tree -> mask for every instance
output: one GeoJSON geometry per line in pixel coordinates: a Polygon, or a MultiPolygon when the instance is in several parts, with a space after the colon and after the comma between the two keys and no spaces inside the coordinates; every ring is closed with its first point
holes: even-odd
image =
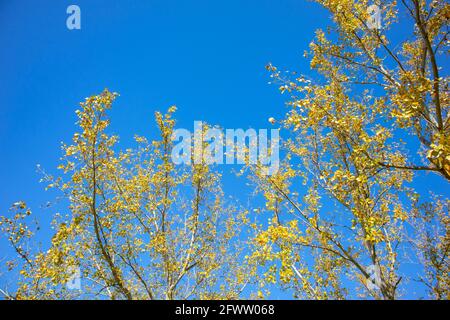
{"type": "MultiPolygon", "coordinates": [[[[434,172],[450,183],[450,125],[448,83],[443,54],[446,49],[450,6],[444,1],[403,0],[400,10],[395,0],[376,2],[382,13],[381,30],[371,21],[374,8],[369,1],[337,0],[316,0],[331,12],[334,24],[327,32],[318,30],[310,48],[311,68],[319,74],[315,82],[291,72],[288,76],[270,63],[267,67],[282,93],[290,93],[289,111],[284,119],[279,121],[289,139],[285,142],[286,160],[277,175],[268,178],[258,173],[262,166],[250,166],[253,180],[266,199],[266,209],[274,215],[269,227],[254,226],[259,235],[255,238],[253,258],[260,264],[269,264],[266,275],[269,282],[277,282],[284,287],[293,288],[296,295],[311,298],[345,298],[349,289],[354,293],[355,281],[360,284],[360,295],[393,300],[399,296],[398,289],[404,277],[399,270],[402,254],[409,250],[405,227],[417,218],[416,204],[419,196],[409,184],[419,172],[434,172]],[[398,29],[410,30],[407,40],[400,42],[388,38],[398,29]],[[310,189],[301,199],[295,186],[302,180],[310,189]],[[409,15],[409,21],[404,19],[402,13],[409,15]],[[407,144],[410,136],[417,140],[407,144]]],[[[436,298],[448,297],[448,199],[446,205],[439,205],[438,219],[427,219],[427,229],[417,229],[422,255],[425,251],[428,283],[440,283],[436,298]],[[437,246],[424,235],[432,220],[438,231],[437,246]]]]}
{"type": "MultiPolygon", "coordinates": [[[[8,269],[19,269],[20,279],[16,292],[0,291],[10,299],[75,298],[148,299],[239,298],[248,283],[259,284],[258,298],[268,297],[271,285],[292,291],[295,298],[338,299],[361,297],[392,300],[401,297],[407,281],[422,282],[433,299],[448,299],[450,294],[449,265],[450,232],[449,215],[450,200],[445,196],[420,194],[414,187],[417,176],[432,175],[446,183],[450,183],[450,128],[448,78],[444,55],[448,48],[448,25],[450,6],[444,1],[402,0],[399,7],[395,1],[378,1],[374,7],[368,0],[315,0],[332,13],[333,25],[326,31],[318,30],[309,51],[314,78],[280,71],[270,63],[267,68],[282,94],[289,94],[287,115],[282,120],[268,119],[272,125],[279,124],[283,131],[285,156],[277,172],[269,177],[263,164],[247,164],[246,168],[257,192],[264,197],[264,208],[256,201],[244,209],[226,202],[220,186],[221,176],[204,156],[208,143],[202,142],[200,162],[187,166],[175,166],[171,159],[175,106],[165,114],[155,113],[161,138],[150,142],[143,137],[136,137],[137,148],[117,152],[117,136],[107,134],[109,122],[107,112],[117,95],[108,91],[86,99],[78,113],[80,132],[75,134],[71,145],[64,145],[63,173],[58,179],[43,173],[50,186],[60,190],[68,201],[67,214],[54,216],[55,233],[47,251],[32,243],[36,228],[26,223],[33,215],[24,202],[15,203],[10,214],[0,217],[0,224],[17,256],[17,260],[8,262],[8,269]],[[75,270],[82,270],[83,294],[65,288],[75,270]],[[417,276],[404,272],[403,266],[411,261],[421,264],[422,272],[417,276]],[[395,34],[399,29],[410,34],[401,42],[395,34]]],[[[240,151],[244,161],[250,162],[248,155],[240,151]]]]}
{"type": "Polygon", "coordinates": [[[225,204],[220,186],[220,174],[202,162],[189,167],[175,167],[171,160],[174,106],[165,114],[155,113],[161,139],[149,142],[143,137],[135,136],[139,147],[121,152],[115,151],[118,137],[107,133],[108,122],[107,113],[117,95],[106,90],[101,94],[85,99],[77,113],[80,132],[74,134],[72,145],[63,145],[64,155],[59,169],[63,170],[63,176],[58,178],[45,174],[44,179],[50,183],[49,187],[59,189],[69,201],[68,213],[64,215],[55,215],[53,223],[55,230],[48,251],[38,250],[35,245],[29,245],[35,230],[27,226],[26,220],[32,214],[23,201],[13,206],[11,215],[2,216],[0,222],[3,233],[8,234],[10,243],[18,255],[19,261],[10,262],[10,267],[19,267],[21,278],[15,294],[3,293],[9,298],[24,299],[90,298],[137,299],[237,298],[249,279],[246,267],[240,263],[242,252],[239,234],[246,212],[225,204]],[[84,281],[82,292],[67,289],[66,284],[72,279],[74,270],[81,270],[84,281]]]}

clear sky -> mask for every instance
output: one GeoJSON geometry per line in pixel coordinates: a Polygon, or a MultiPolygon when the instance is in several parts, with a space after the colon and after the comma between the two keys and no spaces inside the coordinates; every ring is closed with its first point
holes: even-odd
{"type": "MultiPolygon", "coordinates": [[[[55,174],[60,154],[60,141],[69,141],[75,129],[75,110],[85,97],[99,93],[106,87],[120,93],[111,113],[112,130],[121,137],[120,147],[127,147],[135,133],[152,137],[155,132],[153,115],[156,110],[164,111],[172,104],[178,105],[177,119],[180,127],[191,129],[194,120],[201,120],[227,128],[268,128],[268,117],[279,117],[285,113],[284,99],[275,86],[268,85],[269,77],[264,67],[269,61],[282,68],[309,73],[309,62],[302,56],[314,36],[314,30],[329,24],[329,14],[315,3],[301,0],[272,0],[180,1],[170,0],[128,1],[56,0],[18,1],[0,0],[0,118],[0,211],[5,212],[15,200],[25,200],[38,216],[48,219],[53,210],[39,209],[56,195],[45,191],[36,168],[37,163],[50,172],[55,174]],[[81,9],[81,30],[68,30],[66,26],[66,7],[76,3],[81,9]]],[[[225,178],[226,189],[236,196],[235,177],[227,174],[225,178]]],[[[449,187],[442,180],[432,178],[430,183],[440,189],[449,187]]],[[[5,243],[0,240],[0,254],[3,255],[5,243]]]]}
{"type": "Polygon", "coordinates": [[[184,1],[162,0],[140,1],[60,1],[0,1],[0,36],[2,43],[0,54],[0,174],[1,188],[0,209],[8,208],[11,202],[23,198],[34,206],[42,204],[49,196],[42,189],[36,169],[38,163],[50,171],[57,166],[61,141],[69,141],[75,129],[75,111],[84,97],[101,92],[106,87],[121,94],[111,113],[112,128],[121,138],[122,145],[126,145],[135,133],[147,135],[154,133],[153,114],[155,110],[166,110],[172,103],[178,106],[177,118],[181,127],[192,128],[194,120],[201,120],[227,128],[267,128],[267,118],[285,113],[284,100],[275,87],[268,85],[269,78],[264,66],[270,61],[281,67],[307,71],[309,63],[302,56],[314,34],[315,29],[327,23],[328,14],[314,3],[295,0],[270,0],[184,1]],[[77,4],[81,9],[81,30],[67,30],[66,25],[66,8],[71,4],[77,4]]]}

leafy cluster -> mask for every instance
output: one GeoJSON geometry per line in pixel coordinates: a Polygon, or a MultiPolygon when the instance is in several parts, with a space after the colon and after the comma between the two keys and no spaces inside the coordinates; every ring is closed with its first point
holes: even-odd
{"type": "MultiPolygon", "coordinates": [[[[450,125],[448,79],[445,61],[448,50],[448,27],[450,7],[444,0],[400,0],[381,0],[375,3],[382,12],[381,28],[371,25],[371,2],[367,0],[315,0],[332,13],[333,23],[327,30],[318,30],[308,53],[315,78],[279,71],[272,63],[266,67],[281,93],[288,96],[288,111],[283,119],[269,121],[283,130],[283,160],[276,174],[268,176],[263,165],[247,163],[244,169],[263,203],[256,201],[245,208],[227,203],[220,185],[221,174],[203,154],[190,166],[175,166],[171,159],[175,106],[165,114],[155,113],[160,138],[152,141],[136,136],[136,148],[118,151],[118,136],[108,134],[108,112],[117,95],[107,90],[84,101],[77,112],[79,129],[69,145],[64,145],[60,177],[44,176],[50,187],[60,190],[68,202],[67,214],[53,216],[54,235],[45,250],[33,244],[33,236],[38,227],[29,227],[31,212],[24,202],[15,203],[10,213],[0,217],[0,228],[17,254],[17,259],[8,262],[8,270],[19,269],[19,282],[13,294],[2,289],[3,296],[12,299],[57,299],[80,298],[139,299],[232,299],[244,297],[266,298],[273,287],[289,290],[295,298],[338,299],[361,297],[392,300],[401,297],[407,281],[421,282],[428,290],[430,298],[448,299],[450,294],[449,261],[450,239],[449,200],[444,196],[423,194],[414,189],[415,178],[433,174],[446,183],[450,183],[450,125]],[[66,289],[75,269],[82,270],[83,292],[66,289]],[[420,274],[405,274],[403,265],[412,261],[421,265],[420,274]],[[410,35],[401,42],[392,36],[399,27],[410,35]]],[[[208,149],[207,139],[202,142],[202,151],[208,149]]]]}

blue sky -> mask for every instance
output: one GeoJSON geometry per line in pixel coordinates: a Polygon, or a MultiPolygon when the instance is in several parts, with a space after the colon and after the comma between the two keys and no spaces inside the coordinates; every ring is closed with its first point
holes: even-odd
{"type": "Polygon", "coordinates": [[[229,128],[265,128],[269,117],[283,114],[285,107],[276,87],[268,85],[269,78],[264,66],[270,61],[282,67],[294,67],[298,70],[307,70],[308,62],[302,56],[314,34],[316,28],[325,24],[328,14],[314,3],[294,0],[268,1],[166,1],[6,1],[0,0],[0,35],[3,45],[0,51],[0,146],[2,153],[0,160],[0,180],[2,184],[0,208],[8,208],[11,202],[23,198],[35,207],[46,201],[48,197],[38,182],[40,176],[36,172],[37,162],[50,171],[56,167],[59,155],[60,142],[69,140],[75,129],[75,112],[79,101],[90,95],[98,93],[106,87],[121,94],[111,113],[112,129],[121,136],[121,145],[126,145],[135,133],[150,136],[154,133],[153,114],[155,110],[165,110],[172,104],[178,105],[177,118],[181,127],[191,128],[195,119],[229,128]],[[76,3],[81,9],[81,30],[67,30],[66,25],[66,7],[76,3]]]}
{"type": "MultiPolygon", "coordinates": [[[[276,87],[268,85],[269,77],[264,67],[269,61],[282,68],[309,73],[309,64],[303,55],[314,35],[315,29],[329,25],[329,14],[315,3],[297,0],[276,0],[178,1],[171,0],[131,1],[65,1],[61,0],[19,1],[0,0],[0,37],[2,44],[0,51],[0,189],[0,212],[5,212],[17,199],[25,200],[38,216],[47,222],[52,211],[39,208],[56,195],[45,191],[36,168],[37,163],[51,173],[55,173],[59,158],[61,141],[69,141],[76,128],[74,111],[85,97],[101,92],[106,87],[120,94],[111,113],[112,130],[121,136],[120,147],[128,147],[134,134],[155,136],[153,113],[158,110],[164,111],[171,105],[178,105],[178,127],[192,128],[194,120],[201,120],[227,128],[268,128],[268,117],[279,117],[285,113],[284,97],[280,95],[276,87]],[[81,9],[81,30],[67,30],[66,25],[66,7],[76,3],[81,9]]],[[[427,184],[420,187],[427,191],[432,186],[437,190],[448,187],[442,179],[427,176],[427,184]]],[[[225,189],[236,196],[240,192],[235,187],[236,179],[233,175],[225,175],[225,189]]],[[[0,240],[0,254],[4,251],[5,242],[0,240]]]]}

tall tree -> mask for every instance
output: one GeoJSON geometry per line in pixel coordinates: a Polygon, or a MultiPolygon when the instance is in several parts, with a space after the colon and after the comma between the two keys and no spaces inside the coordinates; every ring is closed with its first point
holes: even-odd
{"type": "Polygon", "coordinates": [[[107,133],[108,122],[107,113],[117,95],[106,90],[99,95],[88,98],[77,112],[80,132],[74,134],[72,145],[63,145],[64,157],[59,169],[65,172],[60,178],[44,175],[51,187],[59,189],[69,201],[68,211],[63,215],[55,215],[53,223],[55,232],[47,251],[28,245],[34,233],[25,223],[31,213],[24,202],[18,202],[13,206],[12,213],[1,217],[2,232],[9,235],[10,243],[18,255],[18,261],[9,263],[20,268],[20,284],[15,293],[2,292],[8,297],[15,299],[91,298],[131,299],[237,298],[248,280],[248,270],[238,261],[243,257],[239,234],[246,213],[225,204],[220,186],[220,174],[203,162],[190,166],[175,166],[171,160],[172,138],[175,123],[172,116],[177,108],[171,107],[167,114],[155,113],[160,135],[159,139],[149,142],[143,137],[135,136],[139,147],[121,152],[115,151],[118,137],[107,133]],[[68,290],[66,284],[73,278],[75,270],[80,270],[83,281],[82,291],[68,290]]]}
{"type": "MultiPolygon", "coordinates": [[[[268,178],[260,174],[261,165],[252,167],[254,180],[266,199],[266,209],[274,214],[269,227],[255,226],[258,235],[254,241],[254,260],[263,264],[271,263],[266,274],[269,280],[294,289],[297,296],[312,298],[344,298],[350,289],[355,297],[355,279],[361,295],[394,300],[399,296],[398,289],[405,277],[399,270],[403,261],[402,254],[411,249],[405,236],[406,226],[417,219],[417,194],[408,184],[418,172],[432,172],[450,182],[450,126],[448,80],[444,54],[448,47],[448,26],[450,7],[445,1],[403,0],[399,9],[396,1],[378,1],[375,6],[368,0],[316,0],[332,14],[334,24],[326,31],[318,30],[310,48],[311,67],[318,75],[315,82],[304,76],[280,71],[270,63],[267,67],[282,93],[290,94],[288,114],[279,123],[285,130],[287,158],[279,173],[268,178]],[[310,189],[302,199],[296,187],[301,179],[310,189]],[[401,28],[401,34],[410,31],[399,40],[395,35],[401,28]]],[[[448,218],[448,205],[439,205],[438,219],[431,219],[440,226],[437,233],[439,267],[430,260],[430,242],[423,238],[426,229],[416,229],[423,240],[419,246],[428,258],[427,283],[441,283],[435,297],[448,297],[448,218]]]]}

